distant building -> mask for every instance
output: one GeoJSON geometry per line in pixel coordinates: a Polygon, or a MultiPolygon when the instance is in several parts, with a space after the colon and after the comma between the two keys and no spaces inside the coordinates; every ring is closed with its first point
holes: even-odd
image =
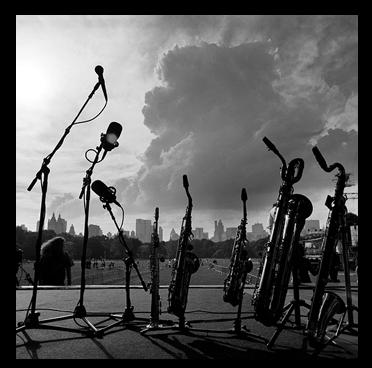
{"type": "Polygon", "coordinates": [[[71,224],[69,232],[70,235],[75,236],[76,235],[75,230],[73,224],[71,224]]]}
{"type": "Polygon", "coordinates": [[[209,239],[209,233],[207,232],[203,232],[202,239],[209,239]]]}
{"type": "Polygon", "coordinates": [[[319,220],[306,220],[302,231],[301,232],[301,236],[317,233],[321,232],[319,220]]]}
{"type": "Polygon", "coordinates": [[[60,213],[57,220],[56,221],[55,215],[53,212],[52,218],[49,220],[48,221],[47,229],[49,230],[53,230],[56,234],[66,233],[67,231],[67,221],[61,217],[60,213]]]}
{"type": "Polygon", "coordinates": [[[130,235],[130,231],[125,231],[124,229],[123,234],[123,235],[127,237],[128,239],[130,235]]]}
{"type": "Polygon", "coordinates": [[[130,234],[131,239],[132,238],[136,238],[136,235],[134,230],[132,230],[130,234]]]}
{"type": "Polygon", "coordinates": [[[162,242],[163,240],[163,229],[160,225],[159,227],[159,241],[162,242]]]}
{"type": "Polygon", "coordinates": [[[214,221],[215,225],[214,235],[212,239],[215,242],[220,242],[226,240],[226,235],[224,230],[224,226],[221,220],[221,219],[217,222],[218,221],[214,221]]]}
{"type": "Polygon", "coordinates": [[[257,223],[252,225],[252,240],[256,240],[264,238],[268,236],[269,234],[264,229],[263,224],[259,223],[257,223]]]}
{"type": "Polygon", "coordinates": [[[147,243],[151,243],[152,225],[151,220],[137,219],[136,220],[136,237],[142,242],[147,243]]]}
{"type": "Polygon", "coordinates": [[[101,236],[103,235],[103,233],[99,225],[90,224],[88,227],[88,237],[92,237],[101,236]]]}
{"type": "Polygon", "coordinates": [[[194,237],[194,239],[198,239],[199,240],[203,239],[203,228],[194,228],[196,229],[192,230],[194,237]]]}
{"type": "Polygon", "coordinates": [[[179,238],[179,236],[175,231],[173,227],[170,233],[170,240],[178,240],[179,238]]]}
{"type": "Polygon", "coordinates": [[[227,227],[226,230],[226,239],[235,239],[237,234],[237,228],[235,227],[227,227]]]}
{"type": "Polygon", "coordinates": [[[27,226],[26,228],[25,224],[21,224],[20,226],[24,231],[28,231],[27,226]]]}

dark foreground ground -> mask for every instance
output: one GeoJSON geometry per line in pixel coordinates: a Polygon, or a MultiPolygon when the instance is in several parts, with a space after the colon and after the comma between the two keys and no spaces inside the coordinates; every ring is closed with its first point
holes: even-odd
{"type": "MultiPolygon", "coordinates": [[[[139,331],[146,326],[150,317],[150,307],[151,295],[140,288],[132,288],[130,293],[135,316],[142,319],[125,326],[116,326],[106,331],[101,339],[88,337],[78,332],[85,325],[80,319],[70,319],[48,324],[55,326],[63,326],[73,328],[77,332],[70,332],[47,329],[29,329],[16,333],[16,359],[72,359],[248,359],[297,359],[301,360],[318,359],[358,359],[358,336],[343,332],[335,341],[338,345],[329,345],[317,355],[313,355],[313,349],[304,345],[303,329],[298,330],[291,328],[292,324],[287,324],[288,328],[282,331],[271,350],[265,345],[277,328],[266,327],[253,319],[251,301],[252,288],[246,289],[243,302],[243,323],[249,331],[248,336],[238,336],[228,332],[232,327],[236,309],[222,300],[222,283],[216,283],[220,286],[196,287],[190,288],[186,317],[192,328],[185,332],[177,330],[155,330],[142,335],[139,331]],[[214,329],[221,332],[207,332],[214,329]]],[[[40,319],[68,315],[73,311],[79,299],[80,292],[77,286],[70,289],[39,290],[37,296],[37,309],[41,314],[40,319]]],[[[84,294],[84,305],[88,313],[96,312],[117,313],[121,315],[125,308],[125,291],[117,285],[111,288],[95,288],[87,287],[84,294]]],[[[24,321],[25,311],[30,302],[32,293],[30,289],[16,290],[16,322],[24,321]]],[[[165,284],[160,290],[163,312],[160,317],[165,320],[178,321],[175,316],[166,313],[168,288],[165,284]]],[[[311,284],[300,290],[300,298],[309,302],[312,295],[311,284]]],[[[98,327],[104,327],[114,322],[114,320],[105,321],[104,317],[87,317],[93,323],[101,322],[98,327]]],[[[345,293],[340,283],[328,285],[345,299],[345,293]]],[[[353,305],[358,306],[357,285],[353,281],[353,305]]],[[[308,309],[302,308],[302,323],[306,323],[308,309]]],[[[293,294],[290,288],[287,297],[288,301],[292,300],[293,294]]],[[[354,321],[358,322],[358,314],[354,312],[354,321]]]]}

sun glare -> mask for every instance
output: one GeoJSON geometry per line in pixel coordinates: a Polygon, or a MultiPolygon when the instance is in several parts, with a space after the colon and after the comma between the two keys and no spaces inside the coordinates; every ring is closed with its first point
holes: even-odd
{"type": "Polygon", "coordinates": [[[18,62],[16,68],[16,100],[17,104],[24,105],[31,107],[36,107],[45,101],[47,97],[49,90],[49,84],[47,75],[43,69],[39,66],[38,66],[33,63],[23,62],[22,63],[18,62]]]}

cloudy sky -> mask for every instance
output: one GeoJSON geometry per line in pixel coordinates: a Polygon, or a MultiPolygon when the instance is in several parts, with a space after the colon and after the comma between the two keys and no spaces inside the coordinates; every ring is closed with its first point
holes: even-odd
{"type": "MultiPolygon", "coordinates": [[[[47,199],[47,217],[59,213],[79,232],[83,231],[84,216],[83,201],[78,199],[86,169],[91,165],[83,156],[88,149],[94,149],[111,121],[117,121],[124,127],[117,148],[108,153],[105,159],[95,167],[92,180],[102,180],[107,186],[114,186],[126,213],[124,229],[134,230],[136,218],[153,219],[155,206],[160,208],[160,222],[167,240],[172,227],[179,232],[187,201],[182,184],[182,175],[187,173],[193,200],[193,227],[202,227],[213,236],[214,220],[221,219],[225,226],[238,226],[242,214],[240,196],[242,186],[247,190],[248,228],[257,221],[267,225],[267,213],[279,194],[281,161],[261,142],[264,135],[273,142],[288,162],[298,156],[305,160],[304,176],[295,186],[295,192],[307,195],[315,207],[311,219],[319,219],[324,226],[327,217],[326,196],[334,192],[334,172],[330,174],[321,170],[311,151],[313,144],[318,146],[328,163],[341,162],[351,174],[349,192],[358,192],[358,25],[356,15],[54,15],[17,15],[16,21],[16,224],[24,224],[34,232],[39,217],[41,194],[40,181],[30,193],[26,189],[39,169],[43,160],[53,149],[82,106],[97,81],[95,65],[102,65],[109,99],[107,107],[99,117],[91,122],[74,126],[51,161],[47,199]]],[[[96,195],[92,192],[89,223],[99,224],[104,232],[116,232],[115,226],[96,195]]],[[[92,118],[105,105],[102,91],[98,89],[78,121],[92,118]]],[[[347,203],[350,211],[358,213],[357,201],[349,199],[347,203]]],[[[121,214],[117,208],[113,210],[119,222],[121,214]]]]}

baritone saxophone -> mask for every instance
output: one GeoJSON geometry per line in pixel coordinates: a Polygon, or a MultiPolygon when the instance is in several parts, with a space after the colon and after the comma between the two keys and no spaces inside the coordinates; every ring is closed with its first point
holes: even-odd
{"type": "Polygon", "coordinates": [[[319,348],[325,344],[326,334],[329,323],[335,314],[346,312],[346,307],[342,298],[335,293],[326,290],[327,283],[333,255],[339,237],[340,227],[343,222],[342,218],[346,212],[344,190],[347,179],[343,165],[339,163],[335,163],[329,166],[327,165],[325,160],[317,147],[313,147],[313,152],[319,164],[324,171],[330,172],[337,168],[338,169],[337,180],[334,196],[327,196],[326,205],[329,209],[325,233],[322,245],[322,257],[316,281],[305,331],[311,347],[319,348]]]}

